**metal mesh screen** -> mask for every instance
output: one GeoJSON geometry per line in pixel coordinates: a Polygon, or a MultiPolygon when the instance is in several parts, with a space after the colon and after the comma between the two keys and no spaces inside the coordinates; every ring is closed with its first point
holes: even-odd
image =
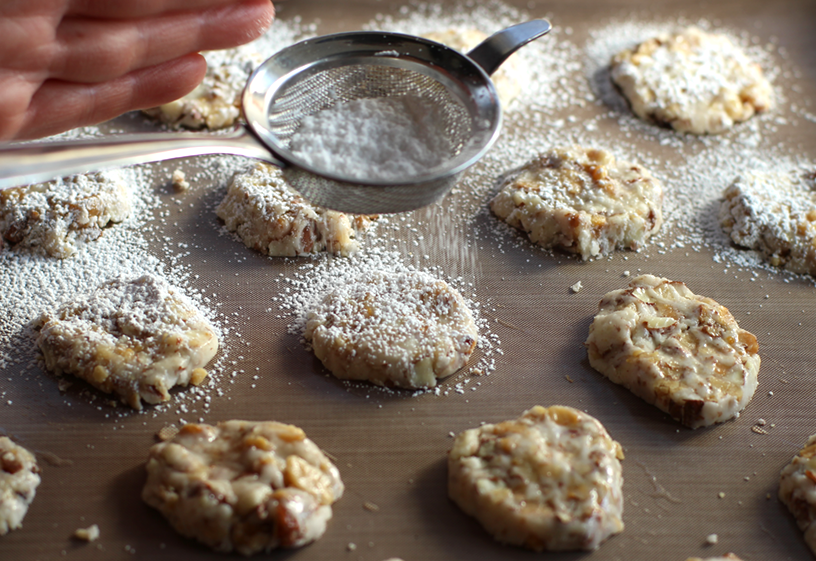
{"type": "MultiPolygon", "coordinates": [[[[451,149],[450,158],[438,167],[442,173],[454,159],[471,158],[481,147],[480,143],[471,141],[475,107],[469,107],[450,88],[430,75],[437,71],[422,64],[422,72],[411,69],[376,63],[376,58],[365,63],[336,66],[336,61],[326,63],[325,67],[312,68],[298,75],[278,91],[270,105],[269,116],[269,130],[279,139],[281,147],[288,148],[291,136],[298,130],[304,118],[340,104],[362,99],[391,98],[414,96],[428,103],[434,120],[445,137],[451,149]]],[[[396,210],[419,207],[432,203],[450,189],[457,180],[459,174],[449,175],[429,180],[384,188],[359,185],[352,181],[336,181],[297,165],[284,170],[291,185],[315,204],[354,213],[379,213],[385,208],[396,210]]]]}
{"type": "Polygon", "coordinates": [[[453,155],[458,154],[470,138],[472,117],[469,110],[458,97],[439,81],[427,75],[410,69],[369,63],[338,66],[312,72],[304,78],[294,80],[280,90],[279,94],[271,103],[269,115],[270,130],[281,140],[281,145],[288,148],[288,140],[298,128],[303,118],[336,105],[361,99],[388,98],[412,95],[427,101],[441,120],[442,127],[453,149],[453,155]]]}

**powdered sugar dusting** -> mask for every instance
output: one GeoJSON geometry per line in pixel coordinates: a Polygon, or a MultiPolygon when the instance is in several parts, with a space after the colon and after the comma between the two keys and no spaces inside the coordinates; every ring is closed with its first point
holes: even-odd
{"type": "Polygon", "coordinates": [[[99,240],[87,243],[78,243],[77,254],[68,260],[53,259],[25,249],[0,251],[0,305],[6,312],[0,319],[0,364],[8,364],[11,340],[22,333],[28,324],[46,309],[53,308],[71,295],[85,293],[108,278],[113,270],[138,276],[152,270],[163,271],[165,267],[160,260],[148,253],[146,240],[142,237],[132,235],[145,223],[145,215],[159,203],[152,194],[140,187],[146,180],[144,169],[135,168],[122,173],[127,177],[127,184],[135,187],[132,198],[133,212],[123,223],[106,230],[99,240]]]}
{"type": "Polygon", "coordinates": [[[305,335],[316,355],[331,372],[340,379],[365,380],[380,385],[414,388],[436,387],[438,379],[443,379],[459,370],[466,364],[477,343],[478,333],[471,313],[459,294],[446,283],[424,272],[390,274],[379,272],[357,282],[337,286],[315,307],[309,311],[305,335]]]}
{"type": "MultiPolygon", "coordinates": [[[[588,22],[585,36],[557,23],[551,34],[526,46],[515,55],[522,92],[507,110],[501,138],[480,163],[467,174],[442,204],[382,220],[377,237],[369,236],[366,249],[352,259],[327,258],[286,261],[275,284],[282,292],[269,300],[269,311],[291,319],[291,332],[302,334],[307,310],[333,286],[377,271],[423,270],[447,280],[464,294],[480,328],[480,348],[471,367],[432,391],[455,394],[479,378],[470,374],[492,371],[502,343],[489,327],[499,316],[482,286],[485,253],[503,252],[508,243],[530,248],[531,243],[491,215],[486,205],[505,176],[541,152],[556,146],[578,144],[609,149],[616,157],[645,165],[665,186],[664,225],[645,254],[713,250],[715,260],[747,267],[766,267],[754,252],[734,249],[718,223],[717,211],[723,190],[746,170],[815,169],[813,155],[799,154],[797,145],[776,141],[777,133],[811,125],[815,119],[799,86],[802,75],[773,37],[761,37],[701,21],[670,20],[652,21],[636,19],[588,22]],[[772,83],[779,77],[793,85],[786,91],[775,85],[777,108],[718,137],[691,138],[644,122],[634,116],[609,81],[608,62],[616,52],[645,39],[690,23],[726,34],[760,64],[772,83]]],[[[134,277],[152,272],[189,291],[223,330],[226,346],[215,368],[212,385],[179,394],[209,404],[210,394],[224,395],[218,386],[218,369],[243,373],[234,347],[247,323],[220,316],[215,288],[192,278],[184,259],[189,252],[187,244],[170,245],[150,234],[149,223],[172,224],[179,210],[172,204],[162,204],[150,187],[152,167],[127,169],[129,185],[136,185],[133,214],[92,243],[78,245],[78,253],[65,262],[22,251],[0,251],[0,307],[6,311],[0,319],[0,366],[18,365],[27,373],[33,358],[28,324],[46,309],[52,309],[76,294],[86,293],[115,273],[134,277]]],[[[476,28],[489,33],[530,18],[527,11],[493,0],[457,4],[415,3],[404,7],[397,15],[378,15],[364,27],[419,34],[447,28],[476,28]]],[[[233,173],[251,165],[247,160],[231,157],[198,158],[186,173],[192,189],[185,196],[201,195],[200,184],[224,187],[233,173]]],[[[248,47],[266,56],[316,31],[316,24],[295,19],[277,21],[268,34],[248,47]]],[[[117,127],[116,123],[67,132],[62,138],[92,137],[117,127]]],[[[205,210],[211,211],[218,202],[205,192],[205,210]]],[[[186,415],[197,407],[180,403],[176,412],[186,415]]],[[[214,65],[221,54],[207,54],[214,65]]]]}
{"type": "MultiPolygon", "coordinates": [[[[450,278],[438,269],[429,268],[424,272],[406,263],[401,253],[378,247],[370,247],[358,253],[353,259],[327,259],[302,265],[296,274],[276,279],[276,283],[281,286],[281,294],[271,299],[286,317],[290,317],[289,333],[301,336],[301,343],[311,348],[304,335],[307,329],[307,322],[317,314],[336,313],[324,309],[326,296],[337,290],[354,292],[359,286],[364,290],[370,289],[369,285],[360,281],[383,275],[396,279],[427,278],[429,273],[438,278],[446,279],[450,284],[466,295],[474,289],[461,278],[450,278]]],[[[495,356],[500,353],[500,339],[491,331],[489,323],[480,314],[480,304],[471,297],[465,299],[469,312],[479,329],[477,360],[473,361],[450,382],[445,382],[440,386],[426,390],[419,390],[414,394],[432,393],[439,395],[448,395],[452,392],[463,393],[463,388],[472,383],[474,376],[487,375],[495,369],[495,356]]],[[[403,316],[407,313],[417,313],[409,293],[389,291],[380,295],[384,297],[383,308],[392,316],[403,316]]],[[[387,393],[392,390],[378,389],[387,393]]],[[[346,382],[352,386],[356,382],[346,382]]]]}
{"type": "MultiPolygon", "coordinates": [[[[166,240],[155,239],[152,222],[155,217],[164,222],[171,214],[153,189],[153,171],[149,165],[116,171],[130,192],[131,213],[123,222],[104,229],[101,238],[92,241],[76,240],[76,254],[66,259],[57,259],[26,248],[4,249],[0,254],[0,307],[5,311],[0,317],[0,368],[18,370],[22,376],[36,368],[38,358],[34,343],[34,325],[42,313],[56,310],[60,305],[90,293],[105,281],[117,276],[135,278],[145,275],[155,275],[183,289],[220,331],[222,322],[205,295],[192,286],[189,269],[181,264],[179,249],[170,247],[166,240]]],[[[210,389],[218,384],[221,369],[230,355],[226,347],[210,367],[210,382],[179,395],[177,406],[185,408],[184,400],[208,402],[210,389]]],[[[246,163],[234,159],[222,161],[223,169],[212,165],[208,174],[213,178],[230,173],[234,166],[246,163]]],[[[160,413],[166,405],[150,409],[154,415],[160,413]]],[[[98,398],[98,394],[90,393],[91,402],[98,398]]],[[[119,415],[128,414],[119,410],[119,415]]]]}
{"type": "Polygon", "coordinates": [[[773,92],[760,67],[746,56],[744,51],[723,34],[705,32],[692,25],[678,33],[661,35],[614,55],[611,67],[611,76],[627,98],[634,113],[644,120],[669,126],[678,131],[698,134],[721,133],[732,127],[735,122],[742,122],[773,106],[773,92]]]}
{"type": "Polygon", "coordinates": [[[5,240],[21,246],[38,248],[55,257],[65,258],[76,252],[75,240],[93,240],[102,235],[102,229],[110,223],[121,222],[130,212],[129,191],[117,173],[113,171],[89,175],[78,175],[45,183],[10,189],[0,193],[0,232],[5,240]]]}
{"type": "Polygon", "coordinates": [[[108,393],[115,393],[134,409],[142,409],[141,402],[158,403],[170,400],[169,389],[176,385],[199,384],[208,376],[203,368],[218,351],[218,339],[213,327],[190,300],[159,277],[146,275],[136,279],[114,278],[97,287],[90,295],[82,295],[60,307],[56,312],[43,314],[37,343],[42,351],[46,367],[58,374],[71,374],[108,393]]]}
{"type": "Polygon", "coordinates": [[[67,313],[60,313],[57,319],[65,323],[75,322],[78,329],[85,332],[88,338],[114,344],[122,336],[138,336],[144,333],[150,339],[155,338],[154,332],[183,328],[188,320],[173,310],[176,306],[186,313],[191,313],[196,309],[191,301],[161,278],[151,275],[145,275],[136,279],[117,277],[101,285],[90,294],[79,295],[76,301],[61,309],[67,313]]]}
{"type": "MultiPolygon", "coordinates": [[[[585,99],[576,99],[567,88],[568,77],[581,69],[580,52],[569,39],[572,29],[555,26],[548,35],[525,46],[510,58],[515,63],[501,66],[508,79],[519,84],[520,94],[506,109],[510,111],[520,111],[527,106],[543,110],[561,109],[583,103],[585,99]]],[[[465,31],[474,29],[489,34],[533,18],[529,13],[497,0],[488,0],[481,2],[462,2],[453,6],[440,3],[418,2],[401,8],[398,15],[378,14],[364,29],[390,31],[422,36],[451,29],[465,31]]]]}
{"type": "Polygon", "coordinates": [[[339,104],[305,117],[290,140],[290,150],[310,168],[329,171],[349,178],[363,180],[402,180],[416,176],[445,162],[452,150],[436,108],[431,102],[414,95],[396,97],[363,99],[339,104]]]}
{"type": "MultiPolygon", "coordinates": [[[[725,188],[748,169],[782,170],[815,168],[812,158],[798,152],[798,147],[777,142],[777,132],[808,126],[812,116],[797,80],[803,77],[775,36],[760,38],[747,31],[723,27],[719,22],[686,19],[652,20],[636,17],[589,24],[584,41],[569,28],[555,24],[551,34],[524,47],[516,55],[525,74],[520,96],[506,113],[502,136],[491,151],[455,187],[451,196],[431,211],[419,211],[408,217],[407,222],[431,220],[443,232],[458,232],[420,241],[428,253],[462,257],[447,261],[455,267],[478,259],[480,241],[489,241],[499,252],[508,238],[527,247],[529,242],[491,216],[486,205],[505,177],[542,152],[554,147],[575,144],[606,149],[619,157],[642,165],[664,184],[664,225],[643,252],[699,251],[713,247],[716,261],[730,261],[740,266],[768,268],[754,252],[734,249],[718,223],[717,210],[725,188]],[[637,118],[612,83],[608,68],[613,55],[640,42],[690,25],[726,36],[760,66],[773,87],[777,107],[719,136],[696,137],[661,128],[637,118]],[[781,79],[794,83],[787,90],[778,85],[781,79]]],[[[463,2],[452,7],[431,3],[415,3],[400,10],[399,15],[380,15],[367,27],[419,34],[446,28],[477,28],[489,33],[531,17],[527,12],[500,2],[463,2]]]]}

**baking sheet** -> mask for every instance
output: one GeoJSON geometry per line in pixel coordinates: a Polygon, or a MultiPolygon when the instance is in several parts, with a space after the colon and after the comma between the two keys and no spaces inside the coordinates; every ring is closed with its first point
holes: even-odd
{"type": "MultiPolygon", "coordinates": [[[[496,543],[446,498],[446,458],[451,432],[515,417],[534,404],[576,406],[599,418],[625,449],[625,531],[594,552],[547,553],[547,559],[648,560],[708,556],[733,551],[746,560],[810,559],[799,529],[776,498],[778,473],[816,428],[813,404],[816,396],[815,291],[812,279],[756,267],[715,244],[700,244],[676,221],[657,239],[665,245],[585,263],[536,248],[480,210],[494,185],[484,186],[484,170],[466,179],[444,204],[389,220],[376,235],[393,237],[388,246],[410,264],[454,277],[467,297],[480,304],[483,327],[493,343],[473,360],[491,363],[489,376],[456,375],[443,384],[443,395],[390,392],[335,381],[291,332],[290,296],[323,260],[268,259],[222,233],[212,209],[223,193],[225,179],[209,169],[218,162],[195,159],[151,166],[155,190],[162,204],[142,233],[151,251],[170,267],[189,272],[190,285],[205,294],[219,318],[230,320],[218,376],[223,395],[210,391],[211,400],[181,400],[182,406],[137,415],[109,405],[78,384],[61,393],[54,378],[25,360],[4,367],[0,381],[0,427],[39,455],[44,477],[22,528],[0,539],[0,560],[224,559],[240,557],[218,554],[177,535],[159,514],[140,501],[146,455],[158,429],[181,420],[272,419],[297,425],[336,459],[347,489],[322,540],[300,550],[275,552],[271,558],[361,560],[528,559],[533,553],[496,543]],[[744,328],[758,336],[762,361],[759,392],[736,421],[691,432],[590,369],[582,344],[601,296],[626,284],[625,273],[650,272],[686,282],[692,290],[726,304],[744,328]],[[189,193],[177,194],[167,187],[169,173],[179,166],[198,179],[189,193]],[[102,539],[91,545],[69,539],[74,529],[98,523],[102,539]],[[759,418],[766,420],[767,435],[751,431],[759,418]],[[717,545],[704,544],[709,534],[718,534],[717,545]],[[569,289],[579,280],[584,287],[576,294],[569,289]]],[[[578,52],[598,43],[599,29],[610,35],[612,22],[706,21],[731,30],[744,30],[757,43],[776,42],[771,59],[781,70],[774,83],[785,93],[785,103],[759,125],[761,145],[816,161],[816,131],[808,101],[816,98],[816,5],[807,1],[654,2],[573,0],[569,2],[509,2],[530,16],[548,16],[559,32],[550,37],[576,46],[578,52]]],[[[547,90],[560,99],[542,102],[536,111],[509,113],[505,133],[510,139],[541,135],[543,144],[559,135],[553,123],[563,122],[563,138],[619,139],[626,152],[662,164],[668,188],[695,190],[681,181],[694,175],[670,172],[706,149],[704,144],[660,145],[668,133],[621,122],[609,105],[592,101],[578,105],[563,95],[577,92],[575,86],[547,90]],[[590,118],[599,124],[596,133],[579,125],[590,118]]],[[[377,26],[376,14],[392,16],[378,21],[388,27],[418,8],[388,1],[327,2],[300,0],[281,4],[278,16],[286,23],[297,18],[320,33],[377,26]]],[[[142,130],[154,127],[137,115],[118,119],[109,130],[142,130]]],[[[581,80],[586,68],[574,68],[570,80],[581,80]]],[[[437,2],[445,11],[455,3],[437,2]]]]}

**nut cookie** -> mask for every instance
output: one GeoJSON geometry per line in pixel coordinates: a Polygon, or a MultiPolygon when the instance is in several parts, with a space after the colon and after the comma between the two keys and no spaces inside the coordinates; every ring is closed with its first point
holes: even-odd
{"type": "Polygon", "coordinates": [[[279,168],[265,164],[259,163],[249,172],[237,175],[229,186],[227,194],[215,211],[229,230],[237,233],[247,246],[270,256],[301,256],[324,251],[347,256],[359,250],[357,235],[370,227],[377,216],[351,215],[315,206],[304,199],[287,184],[279,168]]]}
{"type": "Polygon", "coordinates": [[[246,48],[235,48],[204,53],[207,64],[207,71],[203,80],[192,92],[177,100],[157,107],[144,110],[145,114],[176,129],[183,128],[195,130],[203,129],[216,130],[231,126],[241,117],[240,104],[240,97],[251,73],[263,60],[262,54],[246,48]]]}
{"type": "Polygon", "coordinates": [[[111,223],[123,222],[131,212],[130,193],[119,174],[111,171],[89,175],[78,175],[49,182],[0,190],[0,233],[5,241],[12,245],[41,248],[47,255],[59,258],[68,258],[77,252],[76,242],[96,240],[102,235],[102,229],[111,223]]]}
{"type": "Polygon", "coordinates": [[[779,494],[779,498],[788,508],[793,515],[799,527],[804,533],[805,542],[816,555],[816,434],[810,436],[805,446],[781,472],[779,494]]]}
{"type": "Polygon", "coordinates": [[[590,327],[586,344],[590,365],[614,382],[623,386],[690,428],[703,427],[737,417],[750,401],[756,389],[760,361],[756,337],[739,327],[730,312],[712,299],[693,294],[684,283],[648,275],[634,278],[627,288],[610,292],[600,301],[599,310],[590,327]]]}
{"type": "Polygon", "coordinates": [[[637,164],[618,160],[608,151],[575,146],[568,148],[556,148],[544,153],[524,166],[518,174],[507,180],[490,204],[491,210],[511,226],[525,231],[533,242],[547,248],[557,248],[580,255],[584,260],[609,253],[617,249],[639,249],[662,225],[662,207],[663,193],[661,184],[648,170],[637,164]]]}
{"type": "Polygon", "coordinates": [[[724,35],[705,32],[693,26],[672,34],[662,34],[614,56],[611,63],[611,77],[628,100],[634,113],[642,119],[670,127],[678,131],[696,134],[721,133],[756,114],[773,107],[773,90],[758,64],[751,61],[743,50],[724,35]]]}
{"type": "Polygon", "coordinates": [[[320,539],[332,514],[331,505],[342,496],[344,489],[338,470],[320,449],[297,427],[276,422],[252,422],[232,420],[214,426],[203,424],[186,424],[172,440],[156,444],[151,448],[146,468],[148,476],[142,495],[144,501],[161,512],[178,532],[221,552],[236,551],[244,555],[266,552],[278,547],[298,547],[320,539]]]}
{"type": "Polygon", "coordinates": [[[620,444],[613,440],[598,420],[578,410],[563,406],[542,407],[537,405],[516,419],[464,431],[457,436],[448,457],[448,490],[450,498],[465,512],[474,517],[499,541],[540,551],[547,550],[596,549],[606,538],[623,531],[622,450],[620,444]]]}
{"type": "Polygon", "coordinates": [[[134,409],[142,409],[142,402],[156,404],[170,400],[169,390],[174,386],[199,385],[208,375],[203,368],[217,352],[219,342],[215,329],[194,304],[176,289],[157,277],[146,275],[133,280],[115,279],[103,283],[91,294],[65,304],[56,311],[43,314],[39,322],[40,330],[37,343],[42,351],[46,367],[58,375],[72,374],[106,393],[114,393],[134,409]]]}
{"type": "Polygon", "coordinates": [[[35,497],[36,489],[41,481],[39,467],[34,456],[24,448],[18,445],[7,437],[0,437],[0,536],[5,535],[10,531],[20,528],[29,506],[35,497]]]}
{"type": "Polygon", "coordinates": [[[754,171],[744,174],[725,190],[718,217],[722,228],[735,244],[758,251],[771,264],[798,273],[816,274],[816,182],[813,177],[790,173],[754,171]]]}
{"type": "MultiPolygon", "coordinates": [[[[466,54],[488,38],[487,34],[477,29],[469,28],[452,28],[444,30],[434,31],[421,35],[425,38],[445,45],[464,54],[466,54]]],[[[521,88],[516,77],[518,70],[515,58],[510,57],[491,77],[499,96],[500,101],[504,107],[509,106],[511,102],[515,100],[521,92],[521,88]]]]}
{"type": "Polygon", "coordinates": [[[338,378],[348,380],[366,380],[377,385],[416,389],[434,387],[439,379],[449,376],[465,365],[477,344],[478,330],[471,313],[461,295],[445,282],[422,272],[402,272],[398,273],[376,273],[368,279],[337,287],[308,313],[304,336],[323,365],[338,378]]]}

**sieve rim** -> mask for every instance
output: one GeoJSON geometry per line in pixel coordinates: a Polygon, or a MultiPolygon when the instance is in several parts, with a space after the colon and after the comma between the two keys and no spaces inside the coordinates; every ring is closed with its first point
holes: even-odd
{"type": "Polygon", "coordinates": [[[262,63],[248,79],[242,98],[242,103],[245,120],[250,129],[283,166],[295,167],[329,181],[375,188],[399,188],[448,179],[463,173],[480,159],[493,145],[501,133],[503,114],[496,89],[490,77],[481,66],[464,54],[436,41],[401,33],[374,31],[356,31],[332,34],[304,40],[283,49],[262,63]],[[269,128],[268,119],[276,94],[303,73],[329,61],[338,67],[351,64],[338,64],[338,60],[356,64],[365,61],[370,64],[410,69],[423,74],[441,83],[446,90],[451,91],[444,77],[449,76],[449,82],[457,82],[453,77],[469,77],[472,83],[461,82],[461,91],[469,94],[474,107],[482,110],[489,109],[482,123],[475,123],[481,113],[466,106],[474,124],[488,124],[474,131],[462,151],[431,169],[406,178],[382,179],[374,180],[348,176],[307,164],[291,152],[269,128]],[[316,50],[324,54],[316,59],[312,53],[316,50]],[[345,51],[333,49],[339,45],[345,46],[345,51]]]}

